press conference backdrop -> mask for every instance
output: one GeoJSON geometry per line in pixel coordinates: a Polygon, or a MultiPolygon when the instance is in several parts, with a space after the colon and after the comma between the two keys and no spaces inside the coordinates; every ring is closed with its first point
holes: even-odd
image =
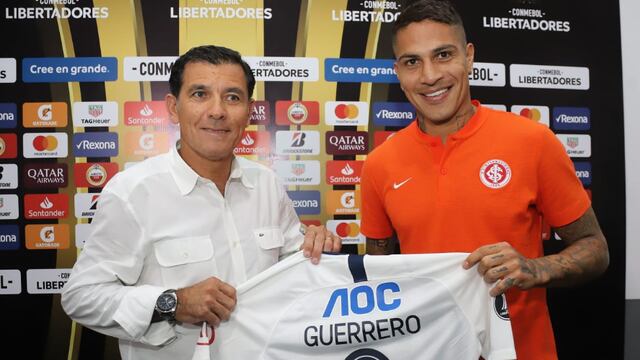
{"type": "MultiPolygon", "coordinates": [[[[240,50],[258,78],[251,123],[235,152],[268,165],[282,178],[301,218],[307,223],[324,224],[345,239],[345,252],[363,252],[364,237],[359,233],[360,171],[367,153],[412,121],[416,113],[401,92],[394,73],[390,34],[391,23],[403,6],[402,1],[325,0],[129,0],[26,0],[2,2],[0,9],[3,44],[0,50],[0,299],[3,311],[2,349],[30,359],[118,359],[115,342],[70,321],[61,309],[59,294],[89,233],[101,190],[113,175],[151,156],[166,152],[179,136],[177,128],[169,123],[162,100],[168,91],[169,66],[178,55],[199,44],[217,44],[240,50]]],[[[605,276],[581,288],[549,290],[549,302],[560,358],[623,358],[625,287],[625,230],[624,157],[619,3],[594,1],[509,0],[491,1],[459,0],[458,4],[466,25],[468,39],[476,45],[476,61],[471,77],[472,97],[491,107],[517,113],[550,127],[564,145],[590,195],[611,249],[611,265],[605,276]]],[[[547,254],[560,251],[564,246],[547,227],[543,234],[547,254]]]]}

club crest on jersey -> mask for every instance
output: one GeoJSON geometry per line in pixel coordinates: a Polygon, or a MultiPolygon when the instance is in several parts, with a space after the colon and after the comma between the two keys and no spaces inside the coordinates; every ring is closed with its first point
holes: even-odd
{"type": "Polygon", "coordinates": [[[505,161],[498,159],[493,159],[484,163],[480,169],[479,175],[482,183],[486,186],[493,189],[498,189],[503,187],[507,185],[511,178],[511,170],[509,166],[505,161]]]}
{"type": "Polygon", "coordinates": [[[503,320],[510,320],[507,304],[505,293],[495,297],[494,304],[494,309],[498,317],[503,320]]]}

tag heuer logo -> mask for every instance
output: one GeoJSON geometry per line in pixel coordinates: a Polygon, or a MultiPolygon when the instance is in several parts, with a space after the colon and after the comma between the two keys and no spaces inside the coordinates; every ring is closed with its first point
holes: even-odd
{"type": "Polygon", "coordinates": [[[103,105],[89,105],[88,108],[88,112],[91,116],[96,117],[100,116],[103,112],[103,105]]]}
{"type": "Polygon", "coordinates": [[[305,172],[305,164],[301,163],[293,163],[291,167],[291,172],[297,176],[299,176],[305,172]]]}

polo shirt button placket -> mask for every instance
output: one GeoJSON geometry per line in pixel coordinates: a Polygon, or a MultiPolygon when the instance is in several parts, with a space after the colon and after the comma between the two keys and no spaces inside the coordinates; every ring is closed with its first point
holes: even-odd
{"type": "Polygon", "coordinates": [[[447,175],[447,169],[445,168],[441,168],[440,171],[441,175],[447,175]]]}

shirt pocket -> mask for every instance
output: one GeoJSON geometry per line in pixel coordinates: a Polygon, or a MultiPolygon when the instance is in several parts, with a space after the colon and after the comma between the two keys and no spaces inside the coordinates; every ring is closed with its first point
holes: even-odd
{"type": "Polygon", "coordinates": [[[284,245],[284,235],[279,227],[264,227],[253,230],[254,236],[257,243],[259,251],[258,259],[261,266],[264,269],[274,264],[278,261],[281,250],[284,245]]]}
{"type": "Polygon", "coordinates": [[[160,267],[164,285],[171,288],[180,288],[192,285],[218,273],[214,256],[214,250],[210,236],[201,236],[199,237],[191,237],[167,239],[159,241],[154,243],[154,252],[157,260],[160,267]]]}

